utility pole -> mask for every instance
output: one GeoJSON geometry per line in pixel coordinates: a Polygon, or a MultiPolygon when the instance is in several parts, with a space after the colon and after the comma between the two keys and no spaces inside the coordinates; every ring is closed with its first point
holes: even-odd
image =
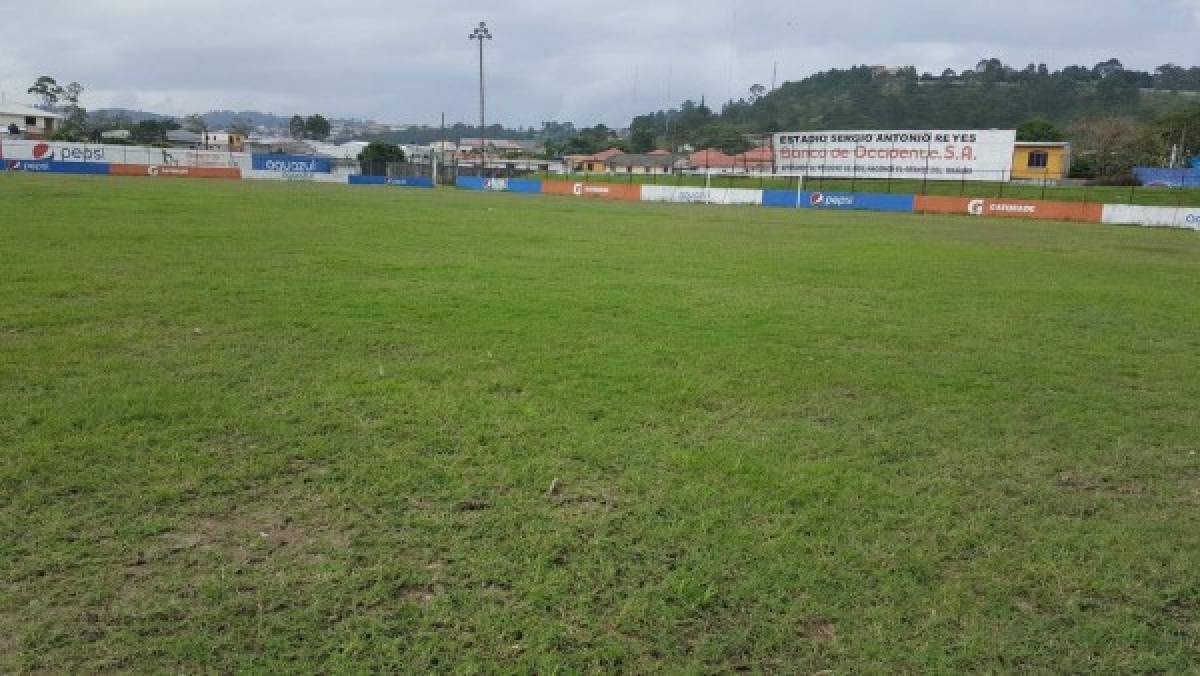
{"type": "Polygon", "coordinates": [[[484,41],[494,39],[487,27],[485,22],[481,21],[469,36],[469,40],[479,40],[479,90],[480,124],[479,128],[481,152],[481,168],[480,175],[482,176],[486,168],[485,110],[484,50],[484,41]]]}

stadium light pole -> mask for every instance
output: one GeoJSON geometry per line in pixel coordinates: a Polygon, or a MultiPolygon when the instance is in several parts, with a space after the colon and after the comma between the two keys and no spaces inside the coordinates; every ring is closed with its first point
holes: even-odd
{"type": "Polygon", "coordinates": [[[481,21],[472,33],[468,36],[470,40],[479,40],[479,77],[480,133],[481,159],[480,176],[483,176],[486,170],[485,110],[484,57],[484,41],[493,39],[485,22],[481,21]]]}

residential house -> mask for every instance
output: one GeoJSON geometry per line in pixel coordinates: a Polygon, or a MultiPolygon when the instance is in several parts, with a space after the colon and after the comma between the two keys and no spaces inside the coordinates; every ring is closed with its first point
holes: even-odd
{"type": "Polygon", "coordinates": [[[57,113],[42,110],[20,104],[4,102],[0,104],[0,130],[10,136],[19,136],[24,138],[37,139],[45,138],[52,134],[61,124],[64,116],[57,113]]]}
{"type": "Polygon", "coordinates": [[[664,151],[663,153],[631,154],[622,153],[611,156],[603,162],[606,170],[611,173],[667,175],[673,172],[675,161],[674,156],[664,151]]]}

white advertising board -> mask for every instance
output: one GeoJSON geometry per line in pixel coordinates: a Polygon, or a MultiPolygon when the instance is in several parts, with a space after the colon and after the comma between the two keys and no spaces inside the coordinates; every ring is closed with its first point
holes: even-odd
{"type": "Polygon", "coordinates": [[[644,185],[641,192],[641,201],[655,202],[696,203],[730,205],[762,205],[762,191],[754,189],[716,188],[644,185]]]}
{"type": "Polygon", "coordinates": [[[777,174],[834,178],[893,179],[919,179],[957,181],[1008,181],[1011,175],[1016,134],[1013,130],[878,130],[874,131],[825,131],[778,133],[773,138],[777,174]]]}
{"type": "Polygon", "coordinates": [[[101,163],[143,165],[210,167],[228,167],[239,166],[239,153],[170,148],[159,148],[105,144],[92,144],[51,141],[16,140],[1,142],[0,147],[0,156],[9,160],[44,161],[83,163],[101,163]]]}
{"type": "Polygon", "coordinates": [[[1192,207],[1153,207],[1126,205],[1104,205],[1103,222],[1111,224],[1176,227],[1200,231],[1200,208],[1192,207]]]}

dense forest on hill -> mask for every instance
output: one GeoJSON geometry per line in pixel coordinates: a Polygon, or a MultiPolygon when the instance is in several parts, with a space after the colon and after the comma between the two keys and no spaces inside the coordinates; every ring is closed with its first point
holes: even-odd
{"type": "Polygon", "coordinates": [[[1079,146],[1080,167],[1091,173],[1122,173],[1134,164],[1161,161],[1173,146],[1181,146],[1184,155],[1200,151],[1200,67],[1161,66],[1153,72],[1129,70],[1114,58],[1091,67],[1071,66],[1053,72],[1045,64],[1031,64],[1019,70],[994,59],[985,59],[967,71],[919,74],[915,67],[891,68],[860,66],[821,72],[770,91],[760,85],[751,86],[746,97],[725,103],[718,113],[702,102],[684,101],[680,107],[639,116],[631,122],[628,147],[637,152],[656,147],[714,147],[735,153],[751,145],[748,137],[778,131],[835,129],[1018,128],[1025,140],[1074,140],[1079,146]],[[1107,164],[1114,151],[1122,157],[1111,166],[1088,167],[1089,159],[1107,164]]]}

